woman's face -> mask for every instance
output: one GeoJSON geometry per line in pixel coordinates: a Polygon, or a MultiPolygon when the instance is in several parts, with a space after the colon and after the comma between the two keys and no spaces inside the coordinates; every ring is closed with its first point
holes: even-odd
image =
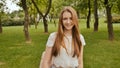
{"type": "Polygon", "coordinates": [[[63,21],[62,19],[63,25],[65,29],[65,30],[69,31],[67,30],[72,30],[72,29],[74,25],[72,22],[74,22],[72,20],[72,16],[70,12],[66,11],[63,13],[63,21]]]}

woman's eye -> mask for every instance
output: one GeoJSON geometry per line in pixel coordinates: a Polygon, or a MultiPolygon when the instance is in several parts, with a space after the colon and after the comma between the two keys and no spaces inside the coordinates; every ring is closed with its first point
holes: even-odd
{"type": "Polygon", "coordinates": [[[67,20],[67,18],[63,18],[63,20],[67,20]]]}

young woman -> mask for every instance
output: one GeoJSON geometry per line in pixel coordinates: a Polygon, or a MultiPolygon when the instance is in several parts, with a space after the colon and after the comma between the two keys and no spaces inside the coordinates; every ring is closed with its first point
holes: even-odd
{"type": "Polygon", "coordinates": [[[83,68],[83,48],[85,44],[85,42],[84,37],[80,34],[78,26],[78,19],[76,11],[71,7],[69,6],[65,7],[64,8],[61,12],[59,20],[58,29],[58,31],[56,32],[51,33],[49,37],[46,45],[46,49],[42,57],[40,67],[43,68],[83,68]]]}

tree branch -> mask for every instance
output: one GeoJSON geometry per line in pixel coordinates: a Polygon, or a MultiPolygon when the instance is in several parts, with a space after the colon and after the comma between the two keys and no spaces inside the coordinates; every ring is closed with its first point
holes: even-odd
{"type": "Polygon", "coordinates": [[[34,5],[36,8],[39,14],[43,17],[44,16],[41,11],[40,11],[38,7],[34,1],[35,0],[31,0],[34,5]]]}
{"type": "Polygon", "coordinates": [[[47,16],[49,12],[51,7],[52,1],[53,0],[48,0],[49,2],[48,9],[45,14],[45,18],[46,16],[46,14],[47,16]]]}

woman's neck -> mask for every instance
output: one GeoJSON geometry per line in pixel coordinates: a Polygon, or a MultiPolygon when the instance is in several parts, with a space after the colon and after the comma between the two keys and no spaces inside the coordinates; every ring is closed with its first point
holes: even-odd
{"type": "Polygon", "coordinates": [[[64,32],[65,36],[72,36],[72,30],[65,30],[64,32]]]}

